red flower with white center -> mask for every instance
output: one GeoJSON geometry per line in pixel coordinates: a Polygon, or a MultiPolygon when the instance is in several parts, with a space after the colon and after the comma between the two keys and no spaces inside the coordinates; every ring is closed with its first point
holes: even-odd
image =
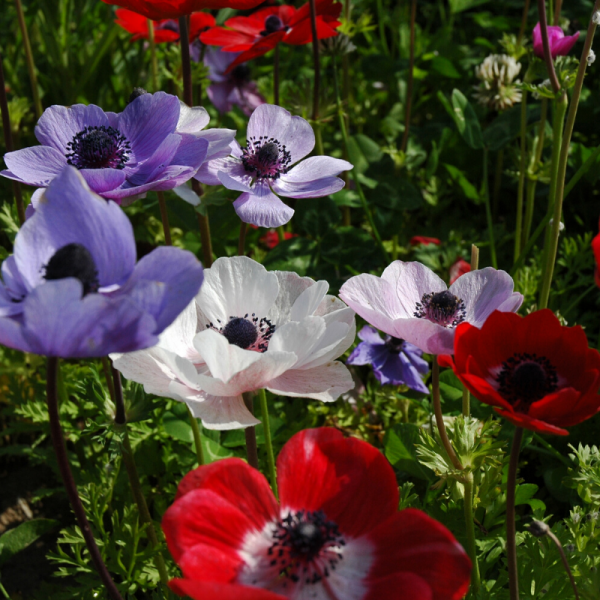
{"type": "Polygon", "coordinates": [[[493,406],[498,413],[516,425],[536,432],[567,435],[566,427],[575,425],[591,417],[600,411],[600,398],[597,394],[600,383],[600,353],[588,347],[587,339],[582,327],[563,327],[551,310],[544,309],[522,317],[512,313],[494,311],[480,329],[468,324],[458,325],[455,336],[454,361],[450,355],[439,356],[439,365],[451,367],[462,382],[480,401],[493,406]]]}
{"type": "Polygon", "coordinates": [[[344,436],[332,427],[300,431],[288,441],[278,458],[278,480],[281,502],[277,503],[264,476],[238,458],[224,459],[189,472],[180,483],[175,503],[165,513],[162,524],[170,551],[183,573],[183,579],[172,580],[169,585],[177,593],[198,600],[278,600],[308,598],[320,600],[460,600],[468,590],[471,565],[468,556],[446,528],[422,512],[414,509],[397,510],[399,501],[397,482],[392,468],[380,452],[365,442],[344,436]]]}
{"type": "Polygon", "coordinates": [[[424,245],[428,245],[432,244],[437,245],[441,245],[441,241],[437,238],[425,236],[413,236],[410,240],[410,246],[424,245]]]}
{"type": "Polygon", "coordinates": [[[595,260],[595,265],[594,276],[596,285],[600,288],[600,233],[592,239],[592,249],[594,254],[595,260]]]}
{"type": "MultiPolygon", "coordinates": [[[[229,67],[228,72],[240,64],[265,54],[281,42],[293,45],[302,45],[312,42],[309,2],[297,10],[293,6],[285,5],[264,8],[246,17],[234,17],[227,20],[224,27],[214,27],[201,34],[200,39],[204,44],[219,46],[226,52],[242,52],[229,67]]],[[[341,10],[342,4],[333,0],[316,0],[316,22],[318,40],[338,36],[336,28],[341,24],[338,20],[341,10]]]]}
{"type": "Polygon", "coordinates": [[[471,265],[463,259],[459,258],[450,268],[449,272],[450,280],[450,286],[461,276],[471,271],[471,265]]]}
{"type": "MultiPolygon", "coordinates": [[[[115,22],[124,29],[133,35],[131,39],[133,41],[140,39],[149,39],[148,24],[147,18],[140,14],[128,9],[117,9],[116,14],[117,18],[115,22]]],[[[179,40],[179,26],[178,22],[172,19],[163,19],[154,21],[154,35],[156,43],[175,42],[179,40]]],[[[201,32],[215,25],[215,20],[213,16],[208,13],[201,12],[197,12],[190,15],[189,34],[189,42],[191,43],[198,38],[201,32]]]]}

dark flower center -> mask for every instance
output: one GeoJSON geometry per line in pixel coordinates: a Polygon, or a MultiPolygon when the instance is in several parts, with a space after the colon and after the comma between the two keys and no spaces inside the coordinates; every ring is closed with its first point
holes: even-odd
{"type": "Polygon", "coordinates": [[[324,577],[328,577],[331,572],[343,558],[342,552],[345,542],[335,522],[328,520],[323,511],[300,511],[294,513],[290,512],[287,516],[279,521],[272,536],[274,541],[268,551],[268,556],[272,557],[270,566],[280,568],[280,576],[289,578],[295,584],[305,577],[304,584],[315,584],[324,577]],[[320,562],[318,569],[309,569],[307,563],[313,563],[320,562]]]}
{"type": "Polygon", "coordinates": [[[221,321],[217,320],[219,326],[215,326],[212,322],[206,325],[207,328],[213,329],[225,336],[229,343],[237,346],[243,349],[247,349],[263,353],[267,350],[269,341],[275,331],[276,327],[269,319],[265,318],[258,319],[253,312],[251,317],[247,314],[242,317],[231,316],[225,325],[221,327],[221,321]]]}
{"type": "Polygon", "coordinates": [[[262,136],[257,140],[253,137],[248,139],[248,146],[242,149],[242,162],[246,171],[256,173],[257,180],[268,179],[275,180],[279,178],[281,174],[285,174],[291,161],[291,155],[284,145],[274,138],[267,138],[267,136],[262,136]]]}
{"type": "Polygon", "coordinates": [[[451,328],[455,327],[465,319],[466,310],[463,300],[452,294],[448,289],[444,291],[436,293],[424,294],[420,302],[416,303],[416,310],[413,315],[418,318],[424,318],[445,327],[451,328]]]}
{"type": "Polygon", "coordinates": [[[108,168],[123,169],[128,161],[131,148],[129,141],[115,128],[104,126],[88,126],[74,136],[72,140],[66,145],[69,151],[66,155],[68,163],[79,169],[93,169],[108,168]]]}
{"type": "MultiPolygon", "coordinates": [[[[264,25],[265,29],[259,33],[263,37],[276,32],[280,30],[284,27],[282,20],[276,15],[269,15],[265,20],[264,25]]],[[[285,27],[286,31],[289,28],[285,27]]]]}
{"type": "Polygon", "coordinates": [[[82,245],[76,243],[72,243],[60,248],[50,259],[45,268],[44,278],[47,280],[58,280],[70,277],[78,279],[83,284],[83,297],[91,292],[96,292],[99,287],[98,274],[94,259],[89,251],[82,245]]]}
{"type": "Polygon", "coordinates": [[[517,353],[502,364],[502,368],[497,377],[499,393],[517,410],[524,409],[526,412],[530,404],[557,390],[558,385],[558,379],[555,368],[546,357],[539,357],[535,354],[517,353]]]}
{"type": "Polygon", "coordinates": [[[140,87],[135,87],[131,93],[128,100],[128,104],[132,102],[139,97],[143,95],[148,93],[144,88],[140,87]]]}
{"type": "Polygon", "coordinates": [[[230,76],[232,80],[233,80],[239,85],[248,82],[250,79],[250,69],[247,64],[242,64],[235,67],[232,71],[230,76]]]}
{"type": "Polygon", "coordinates": [[[172,31],[178,33],[179,33],[179,27],[178,23],[174,20],[168,20],[163,23],[159,25],[155,25],[155,29],[166,30],[172,31]]]}
{"type": "Polygon", "coordinates": [[[392,336],[386,335],[385,341],[385,345],[388,349],[390,353],[394,353],[398,354],[403,350],[404,339],[398,338],[392,336]]]}

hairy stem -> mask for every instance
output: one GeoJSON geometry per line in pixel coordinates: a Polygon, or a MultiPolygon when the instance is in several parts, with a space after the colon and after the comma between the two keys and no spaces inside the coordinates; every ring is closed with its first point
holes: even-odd
{"type": "Polygon", "coordinates": [[[495,243],[493,228],[493,221],[490,201],[488,179],[488,151],[486,147],[483,153],[483,191],[487,222],[490,245],[491,261],[493,267],[497,270],[497,263],[495,243]]]}
{"type": "Polygon", "coordinates": [[[538,7],[539,19],[541,31],[544,55],[544,59],[547,69],[552,88],[555,94],[560,90],[560,85],[558,81],[551,53],[549,41],[545,0],[538,0],[538,7]]]}
{"type": "Polygon", "coordinates": [[[200,466],[205,464],[205,463],[200,430],[198,423],[191,410],[186,404],[187,409],[194,440],[195,451],[199,467],[200,466]]]}
{"type": "Polygon", "coordinates": [[[409,136],[412,107],[412,100],[414,84],[414,72],[415,50],[415,30],[416,12],[417,4],[416,0],[412,0],[411,4],[410,25],[410,42],[408,75],[406,96],[405,125],[401,146],[401,151],[406,152],[409,136]]]}
{"type": "Polygon", "coordinates": [[[516,426],[510,456],[506,495],[506,524],[507,536],[506,545],[509,579],[510,600],[519,600],[518,571],[516,547],[515,501],[517,473],[520,449],[524,430],[520,427],[516,426]]]}
{"type": "Polygon", "coordinates": [[[515,235],[514,262],[517,260],[521,252],[522,235],[523,227],[523,215],[527,161],[527,92],[525,89],[522,93],[520,132],[520,161],[518,187],[516,225],[515,235]]]}
{"type": "Polygon", "coordinates": [[[151,59],[151,66],[152,88],[153,92],[159,91],[158,78],[158,66],[156,52],[156,48],[154,27],[154,23],[151,19],[147,19],[148,29],[148,35],[151,59]]]}
{"type": "MultiPolygon", "coordinates": [[[[256,435],[256,426],[251,426],[244,429],[245,435],[247,459],[249,465],[258,470],[259,468],[256,435]]],[[[246,406],[250,413],[254,415],[253,406],[253,396],[251,392],[243,393],[243,399],[246,406]]]]}
{"type": "Polygon", "coordinates": [[[267,458],[269,479],[275,496],[278,497],[277,483],[275,462],[272,441],[266,393],[265,389],[261,389],[258,393],[261,408],[262,420],[267,458]]]}
{"type": "Polygon", "coordinates": [[[473,595],[477,595],[481,585],[479,566],[478,563],[475,536],[475,526],[473,508],[474,493],[473,472],[466,473],[463,481],[464,485],[464,510],[467,541],[467,550],[472,562],[471,581],[471,591],[473,595]]]}

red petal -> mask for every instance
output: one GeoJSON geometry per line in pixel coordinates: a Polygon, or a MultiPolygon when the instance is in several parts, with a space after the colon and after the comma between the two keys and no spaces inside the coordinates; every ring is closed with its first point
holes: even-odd
{"type": "Polygon", "coordinates": [[[275,47],[285,35],[285,31],[279,31],[264,37],[253,45],[252,47],[241,54],[231,63],[225,73],[229,73],[238,65],[263,55],[275,47]]]}
{"type": "Polygon", "coordinates": [[[485,379],[469,373],[465,373],[460,376],[461,380],[465,385],[479,401],[489,405],[512,411],[513,410],[512,405],[505,400],[485,379]]]}
{"type": "Polygon", "coordinates": [[[368,592],[363,600],[433,600],[433,595],[432,590],[428,583],[418,576],[412,573],[400,572],[385,578],[368,582],[368,592]]]}
{"type": "Polygon", "coordinates": [[[146,17],[154,20],[167,19],[177,19],[203,9],[219,9],[223,8],[244,9],[250,9],[260,4],[262,0],[159,0],[155,1],[145,0],[102,0],[106,3],[124,7],[132,10],[146,17]]]}
{"type": "Polygon", "coordinates": [[[265,30],[265,20],[267,16],[278,12],[277,7],[270,7],[259,11],[248,17],[241,16],[233,17],[225,21],[225,26],[250,36],[252,36],[254,42],[260,35],[261,31],[265,30]],[[266,13],[264,17],[260,17],[259,13],[266,13]]]}
{"type": "Polygon", "coordinates": [[[286,600],[286,597],[271,592],[260,588],[230,584],[222,584],[207,582],[201,582],[183,579],[174,579],[169,582],[170,588],[176,593],[182,596],[188,596],[195,600],[286,600]]]}
{"type": "MultiPolygon", "coordinates": [[[[310,20],[303,20],[293,27],[285,37],[283,42],[293,45],[302,45],[312,42],[312,32],[310,20]]],[[[317,39],[324,39],[338,35],[338,33],[328,24],[324,22],[321,16],[318,16],[316,20],[317,32],[317,39]]]]}
{"type": "Polygon", "coordinates": [[[216,25],[215,18],[211,14],[203,12],[197,12],[190,15],[189,36],[190,43],[194,41],[198,37],[200,33],[207,29],[216,25]]]}
{"type": "Polygon", "coordinates": [[[375,545],[375,560],[369,576],[374,579],[384,578],[400,571],[414,573],[428,583],[433,593],[432,600],[458,600],[466,594],[470,582],[471,562],[466,553],[448,529],[421,511],[414,509],[404,509],[383,523],[366,537],[375,545]]]}
{"type": "Polygon", "coordinates": [[[231,548],[227,549],[222,548],[218,548],[212,545],[202,544],[198,544],[187,551],[179,558],[178,563],[183,573],[185,578],[192,579],[196,581],[206,581],[224,583],[230,583],[235,582],[238,573],[244,562],[237,551],[231,548]]]}
{"type": "MultiPolygon", "coordinates": [[[[341,3],[334,2],[334,0],[317,0],[315,6],[317,16],[318,15],[329,15],[334,17],[337,19],[341,13],[342,5],[341,3]]],[[[310,18],[310,5],[308,1],[298,9],[288,25],[293,26],[303,20],[310,18]]]]}
{"type": "Polygon", "coordinates": [[[545,422],[534,419],[523,413],[511,412],[495,408],[498,414],[516,425],[539,433],[559,435],[568,435],[568,431],[545,422]]]}
{"type": "Polygon", "coordinates": [[[148,30],[147,19],[141,15],[131,10],[121,8],[115,11],[117,18],[115,22],[127,31],[131,33],[139,33],[148,34],[148,30]]]}
{"type": "Polygon", "coordinates": [[[343,533],[356,537],[368,532],[397,511],[399,498],[397,483],[393,470],[383,455],[371,445],[354,438],[344,438],[340,432],[329,427],[302,431],[291,438],[281,451],[277,463],[281,505],[292,510],[323,510],[330,520],[335,521],[343,533]]]}
{"type": "Polygon", "coordinates": [[[254,42],[254,38],[246,34],[221,27],[214,27],[200,34],[200,38],[201,42],[207,45],[212,45],[226,47],[234,46],[246,49],[250,48],[254,42]]]}

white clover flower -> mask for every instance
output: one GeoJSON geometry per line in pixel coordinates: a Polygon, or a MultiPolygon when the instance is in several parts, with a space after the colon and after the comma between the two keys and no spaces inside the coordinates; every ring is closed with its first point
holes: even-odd
{"type": "Polygon", "coordinates": [[[158,344],[148,350],[113,356],[114,366],[127,378],[143,384],[146,392],[186,402],[196,417],[201,418],[205,427],[212,429],[233,429],[251,426],[259,422],[246,408],[241,394],[265,388],[279,395],[333,401],[355,386],[351,374],[343,363],[334,360],[353,344],[355,336],[354,312],[337,298],[327,295],[328,284],[285,271],[268,272],[262,265],[246,257],[218,258],[211,268],[204,271],[204,283],[196,298],[161,336],[158,344]]]}
{"type": "Polygon", "coordinates": [[[491,110],[502,111],[521,101],[522,93],[515,85],[520,80],[515,80],[521,69],[521,64],[510,56],[504,54],[500,55],[490,55],[475,70],[475,74],[482,82],[475,87],[474,98],[481,104],[488,106],[491,110]]]}
{"type": "Polygon", "coordinates": [[[592,20],[595,25],[599,25],[600,23],[600,11],[595,11],[592,17],[592,20]]]}
{"type": "Polygon", "coordinates": [[[594,63],[596,59],[596,57],[595,52],[591,49],[590,48],[586,61],[587,59],[587,64],[590,65],[594,63]]]}

